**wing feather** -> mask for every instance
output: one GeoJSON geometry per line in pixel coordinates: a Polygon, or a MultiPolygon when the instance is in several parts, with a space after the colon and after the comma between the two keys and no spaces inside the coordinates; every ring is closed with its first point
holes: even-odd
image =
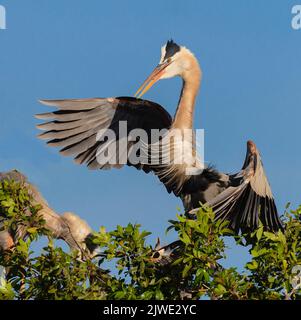
{"type": "MultiPolygon", "coordinates": [[[[282,229],[282,224],[279,218],[269,183],[265,173],[259,152],[253,142],[249,141],[248,144],[246,159],[241,171],[234,175],[230,175],[230,186],[213,198],[207,201],[206,205],[212,207],[215,212],[216,219],[229,220],[229,226],[235,230],[249,231],[258,228],[260,219],[266,230],[275,231],[282,229]]],[[[197,209],[190,212],[194,213],[197,209]]]]}
{"type": "MultiPolygon", "coordinates": [[[[111,163],[109,158],[107,163],[98,164],[98,156],[110,145],[105,141],[98,139],[98,133],[102,130],[113,130],[118,141],[125,137],[119,134],[119,124],[126,121],[127,127],[126,137],[132,129],[144,129],[150,137],[150,129],[158,129],[169,128],[172,120],[168,112],[162,107],[156,103],[145,100],[127,97],[121,97],[119,98],[105,98],[54,100],[41,100],[40,102],[48,106],[57,108],[57,111],[39,114],[36,117],[47,122],[37,125],[37,129],[45,131],[38,136],[40,139],[47,140],[47,145],[61,148],[60,153],[65,156],[73,156],[76,163],[81,164],[86,164],[89,169],[97,169],[120,168],[122,165],[111,163]]],[[[146,172],[154,171],[154,169],[146,163],[139,163],[135,165],[128,163],[127,164],[143,170],[146,172]]],[[[125,156],[134,142],[129,141],[127,147],[123,150],[115,150],[115,156],[125,156]]],[[[149,140],[144,143],[148,145],[149,140]]]]}

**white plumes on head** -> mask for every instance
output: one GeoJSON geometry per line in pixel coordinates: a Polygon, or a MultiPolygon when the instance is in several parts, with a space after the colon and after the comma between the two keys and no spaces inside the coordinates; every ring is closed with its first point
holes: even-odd
{"type": "Polygon", "coordinates": [[[159,64],[160,62],[160,64],[163,63],[164,58],[166,54],[166,43],[165,45],[161,47],[161,56],[159,64]]]}
{"type": "MultiPolygon", "coordinates": [[[[185,54],[192,55],[194,58],[194,55],[189,49],[184,46],[180,46],[180,50],[177,52],[172,56],[171,57],[172,60],[176,60],[177,58],[178,57],[183,55],[181,54],[185,54]]],[[[161,47],[161,51],[160,64],[164,62],[164,60],[166,53],[166,48],[167,44],[166,44],[161,47]]]]}
{"type": "MultiPolygon", "coordinates": [[[[171,78],[177,76],[183,77],[185,73],[190,72],[192,68],[193,69],[196,70],[197,68],[201,72],[198,62],[196,58],[192,52],[190,50],[183,46],[181,46],[179,51],[170,57],[171,58],[171,62],[169,64],[165,69],[160,79],[166,79],[171,78]]],[[[165,48],[166,47],[162,47],[162,53],[163,55],[165,48]]],[[[162,55],[161,60],[165,57],[162,55]]]]}

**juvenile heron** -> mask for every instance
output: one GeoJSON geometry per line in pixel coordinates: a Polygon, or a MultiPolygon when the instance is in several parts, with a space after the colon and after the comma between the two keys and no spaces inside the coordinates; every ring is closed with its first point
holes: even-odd
{"type": "MultiPolygon", "coordinates": [[[[110,145],[112,141],[99,138],[99,132],[109,129],[115,133],[117,140],[122,142],[124,138],[119,129],[120,123],[126,121],[127,125],[126,135],[131,135],[134,129],[143,129],[149,137],[143,140],[146,151],[158,148],[158,141],[160,141],[159,151],[164,153],[164,139],[149,142],[152,129],[167,129],[167,136],[174,130],[178,130],[183,134],[185,130],[193,130],[193,118],[196,98],[199,90],[202,74],[199,64],[195,56],[187,48],[178,45],[171,40],[162,47],[159,65],[154,70],[137,92],[138,98],[128,97],[59,100],[40,100],[43,104],[57,108],[58,110],[37,115],[37,118],[49,121],[36,126],[40,129],[46,131],[38,137],[48,140],[47,145],[61,147],[60,154],[68,156],[73,156],[77,164],[85,164],[91,169],[99,169],[120,168],[122,164],[110,161],[117,152],[106,162],[100,162],[99,158],[110,145]],[[140,99],[158,80],[180,76],[183,82],[179,101],[174,118],[158,103],[140,99]]],[[[281,228],[281,224],[270,187],[264,171],[259,152],[255,145],[252,141],[248,141],[246,158],[241,170],[235,174],[223,174],[210,167],[203,167],[197,155],[194,139],[186,139],[184,146],[190,146],[192,151],[194,174],[187,174],[189,165],[185,162],[180,164],[173,162],[156,164],[149,162],[149,158],[136,164],[130,161],[132,153],[137,151],[133,146],[133,141],[129,139],[125,149],[117,151],[127,158],[126,164],[141,169],[146,173],[153,172],[165,186],[168,192],[172,192],[182,199],[186,212],[190,212],[199,207],[200,203],[209,205],[214,209],[217,219],[229,220],[229,226],[235,230],[252,230],[258,226],[260,219],[267,230],[275,231],[281,228]]],[[[170,142],[167,149],[174,151],[180,148],[176,143],[170,142]]]]}
{"type": "MultiPolygon", "coordinates": [[[[55,238],[63,240],[69,245],[70,249],[77,249],[81,254],[82,258],[89,258],[93,256],[96,248],[88,240],[92,233],[92,230],[87,223],[72,212],[66,212],[62,215],[58,214],[50,208],[46,201],[36,188],[36,187],[29,183],[24,175],[16,170],[4,173],[0,173],[0,182],[7,180],[12,180],[19,183],[28,190],[29,195],[33,198],[33,204],[42,206],[38,213],[45,221],[45,229],[49,230],[55,238]]],[[[4,230],[0,231],[0,249],[5,250],[13,248],[18,240],[23,239],[28,235],[26,225],[17,226],[17,231],[9,230],[4,230]]],[[[0,217],[0,228],[2,223],[5,218],[4,216],[0,217]]],[[[31,214],[29,211],[25,214],[31,214]]]]}

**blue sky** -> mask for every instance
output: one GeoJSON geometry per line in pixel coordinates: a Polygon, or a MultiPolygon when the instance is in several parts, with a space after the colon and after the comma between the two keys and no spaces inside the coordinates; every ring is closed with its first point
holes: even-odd
{"type": "MultiPolygon", "coordinates": [[[[0,105],[1,111],[0,142],[0,171],[16,168],[27,174],[40,189],[53,208],[59,212],[67,210],[74,211],[84,218],[95,228],[104,224],[110,231],[116,224],[139,223],[154,234],[150,239],[153,243],[157,235],[168,241],[173,237],[165,238],[164,234],[168,219],[174,218],[178,206],[182,209],[180,200],[166,193],[155,177],[141,173],[132,168],[102,172],[90,171],[73,163],[71,158],[62,158],[55,149],[47,148],[45,143],[37,139],[36,120],[32,115],[45,111],[45,107],[36,102],[40,98],[78,98],[132,95],[159,60],[161,46],[171,37],[178,43],[191,49],[199,60],[203,70],[203,80],[200,95],[197,101],[195,127],[205,129],[205,160],[225,172],[234,172],[240,169],[243,162],[247,139],[253,139],[261,151],[280,214],[289,200],[294,208],[301,203],[300,184],[301,179],[300,162],[301,155],[300,140],[301,96],[300,81],[301,31],[291,29],[291,8],[298,1],[243,1],[239,0],[221,1],[177,0],[153,1],[41,0],[0,0],[0,4],[6,6],[7,18],[7,30],[0,30],[0,105]]],[[[147,93],[145,98],[159,102],[173,115],[178,99],[181,83],[178,78],[160,82],[147,93]]],[[[228,264],[241,265],[246,256],[245,250],[233,248],[228,264]]]]}

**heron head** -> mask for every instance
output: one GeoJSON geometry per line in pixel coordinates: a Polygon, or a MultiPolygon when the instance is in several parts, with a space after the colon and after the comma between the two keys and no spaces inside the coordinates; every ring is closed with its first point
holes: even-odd
{"type": "Polygon", "coordinates": [[[199,69],[197,60],[191,52],[186,48],[177,44],[172,40],[169,40],[161,49],[161,56],[160,61],[158,65],[144,82],[138,90],[135,95],[135,97],[141,98],[155,83],[162,79],[173,78],[171,77],[179,76],[185,79],[185,75],[190,72],[193,68],[197,67],[199,69]]]}
{"type": "Polygon", "coordinates": [[[65,212],[62,216],[63,221],[67,224],[67,228],[61,238],[67,242],[71,249],[76,249],[86,253],[84,254],[90,258],[91,258],[97,254],[98,246],[93,243],[93,232],[87,222],[82,219],[78,216],[72,212],[65,212]]]}

